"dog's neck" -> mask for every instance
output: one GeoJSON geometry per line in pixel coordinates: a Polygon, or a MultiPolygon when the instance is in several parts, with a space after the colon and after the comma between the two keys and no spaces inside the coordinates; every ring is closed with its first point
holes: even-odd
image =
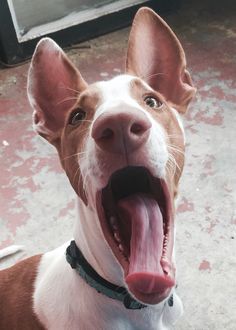
{"type": "Polygon", "coordinates": [[[76,244],[79,248],[87,261],[96,271],[100,276],[113,283],[120,286],[124,286],[123,275],[121,267],[116,260],[106,242],[99,226],[99,221],[96,213],[91,207],[87,206],[78,198],[77,201],[77,218],[75,222],[74,233],[74,237],[76,244]]]}

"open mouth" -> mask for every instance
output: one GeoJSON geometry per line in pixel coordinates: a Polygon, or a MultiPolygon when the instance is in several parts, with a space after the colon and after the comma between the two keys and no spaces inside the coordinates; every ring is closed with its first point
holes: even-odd
{"type": "Polygon", "coordinates": [[[172,210],[169,192],[166,184],[164,180],[153,177],[149,171],[144,167],[139,167],[129,166],[113,173],[109,180],[108,184],[97,196],[97,205],[99,217],[104,236],[117,259],[124,271],[125,281],[129,290],[133,295],[137,299],[144,303],[153,304],[157,304],[168,296],[172,287],[175,285],[174,272],[174,268],[171,261],[173,246],[173,227],[172,210]]]}

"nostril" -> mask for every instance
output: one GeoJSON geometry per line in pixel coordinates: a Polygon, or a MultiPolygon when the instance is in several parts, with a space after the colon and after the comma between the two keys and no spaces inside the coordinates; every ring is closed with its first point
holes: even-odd
{"type": "Polygon", "coordinates": [[[113,137],[114,133],[112,129],[108,128],[104,129],[102,133],[100,138],[105,139],[111,139],[113,137]]]}
{"type": "Polygon", "coordinates": [[[133,133],[137,135],[140,135],[146,130],[143,126],[143,125],[136,123],[132,124],[132,125],[130,130],[132,134],[133,133]]]}
{"type": "Polygon", "coordinates": [[[112,153],[117,153],[121,154],[129,152],[132,152],[142,146],[148,139],[151,126],[151,121],[145,116],[147,115],[137,111],[114,109],[113,111],[107,112],[98,116],[93,123],[91,135],[97,145],[99,149],[112,153]]]}

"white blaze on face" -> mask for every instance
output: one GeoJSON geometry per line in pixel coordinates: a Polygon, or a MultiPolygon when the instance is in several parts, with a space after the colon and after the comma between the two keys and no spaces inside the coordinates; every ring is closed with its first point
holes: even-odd
{"type": "Polygon", "coordinates": [[[97,86],[101,92],[102,98],[102,103],[97,110],[94,119],[95,119],[99,116],[105,112],[111,111],[114,107],[121,105],[119,104],[125,105],[129,107],[138,108],[142,111],[144,111],[142,107],[138,103],[131,95],[130,90],[132,81],[135,77],[128,75],[121,75],[114,78],[108,81],[97,82],[97,86]]]}

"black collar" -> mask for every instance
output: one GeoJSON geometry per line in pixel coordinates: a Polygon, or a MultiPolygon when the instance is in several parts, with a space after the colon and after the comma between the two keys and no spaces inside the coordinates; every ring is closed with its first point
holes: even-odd
{"type": "Polygon", "coordinates": [[[71,241],[70,245],[66,248],[66,259],[73,269],[75,269],[84,280],[92,287],[97,290],[97,292],[101,293],[113,299],[121,301],[127,309],[141,309],[147,307],[147,306],[140,303],[134,299],[124,287],[121,287],[109,282],[100,276],[91,266],[84,257],[79,249],[76,245],[75,241],[71,241]]]}

